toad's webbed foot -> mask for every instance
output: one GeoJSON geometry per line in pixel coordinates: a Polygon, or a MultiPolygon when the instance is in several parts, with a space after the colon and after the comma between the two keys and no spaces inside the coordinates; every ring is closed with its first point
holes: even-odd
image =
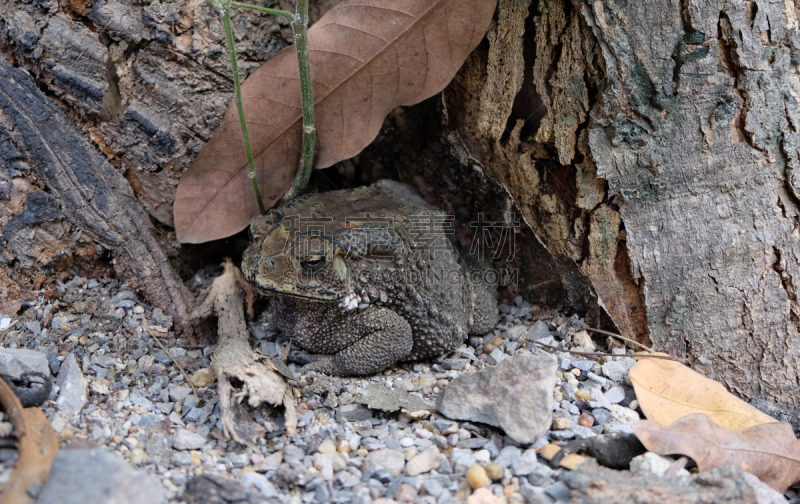
{"type": "Polygon", "coordinates": [[[310,353],[297,347],[293,344],[286,358],[287,362],[293,363],[301,366],[305,366],[323,358],[327,355],[310,353]]]}

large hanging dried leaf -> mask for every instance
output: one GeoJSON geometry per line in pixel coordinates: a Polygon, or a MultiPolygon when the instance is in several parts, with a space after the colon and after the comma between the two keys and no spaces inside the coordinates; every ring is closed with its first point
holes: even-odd
{"type": "Polygon", "coordinates": [[[661,455],[685,455],[694,459],[701,472],[729,464],[735,464],[745,471],[753,474],[774,489],[782,493],[793,483],[800,481],[800,442],[794,437],[791,425],[784,422],[776,422],[758,425],[736,432],[722,428],[704,414],[693,414],[664,427],[646,419],[634,422],[634,433],[647,449],[661,455]]]}
{"type": "Polygon", "coordinates": [[[721,384],[709,379],[678,362],[659,359],[643,359],[631,369],[629,376],[634,387],[638,401],[646,417],[660,425],[666,426],[683,417],[697,413],[707,414],[714,422],[727,429],[734,431],[777,420],[765,414],[729,393],[721,384]]]}
{"type": "MultiPolygon", "coordinates": [[[[439,92],[449,83],[468,55],[478,44],[488,29],[497,0],[349,0],[336,5],[308,30],[318,143],[315,167],[324,168],[358,153],[375,138],[387,114],[397,106],[415,104],[439,92]]],[[[198,243],[231,235],[246,227],[258,211],[250,182],[236,108],[232,103],[216,133],[182,177],[177,191],[174,212],[177,237],[183,243],[198,243]]],[[[244,108],[254,152],[256,171],[266,206],[272,206],[290,186],[299,162],[301,139],[301,116],[297,61],[294,47],[281,51],[252,74],[242,86],[244,108]]]]}

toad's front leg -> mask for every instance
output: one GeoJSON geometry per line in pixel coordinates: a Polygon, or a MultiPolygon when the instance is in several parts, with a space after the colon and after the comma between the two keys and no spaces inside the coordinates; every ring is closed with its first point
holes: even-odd
{"type": "Polygon", "coordinates": [[[314,361],[302,368],[303,373],[314,371],[337,376],[348,376],[373,374],[381,371],[409,354],[413,346],[412,330],[408,322],[392,310],[382,307],[371,306],[358,314],[359,319],[357,325],[360,333],[365,335],[334,355],[314,355],[314,361]]]}

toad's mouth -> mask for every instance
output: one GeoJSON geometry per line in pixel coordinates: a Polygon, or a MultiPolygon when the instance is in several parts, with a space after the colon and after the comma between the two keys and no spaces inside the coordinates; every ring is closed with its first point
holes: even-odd
{"type": "MultiPolygon", "coordinates": [[[[317,289],[315,293],[304,294],[296,292],[292,292],[279,289],[275,287],[270,287],[253,284],[261,294],[276,296],[275,295],[297,298],[323,303],[330,303],[338,301],[343,298],[343,294],[325,289],[317,289]]],[[[298,288],[303,289],[302,284],[298,288]]],[[[306,286],[310,289],[312,287],[306,286]]]]}

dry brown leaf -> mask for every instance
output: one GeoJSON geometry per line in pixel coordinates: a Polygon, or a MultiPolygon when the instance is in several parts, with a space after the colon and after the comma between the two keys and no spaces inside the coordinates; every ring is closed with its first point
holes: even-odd
{"type": "Polygon", "coordinates": [[[47,481],[54,458],[59,449],[58,436],[53,429],[42,411],[37,407],[23,408],[19,400],[4,380],[0,379],[0,403],[11,421],[19,436],[18,447],[19,455],[14,464],[14,471],[10,480],[0,487],[0,502],[7,504],[27,504],[35,501],[28,492],[31,488],[41,487],[47,481]]]}
{"type": "Polygon", "coordinates": [[[238,286],[242,281],[242,273],[227,258],[223,264],[224,273],[215,279],[205,300],[192,314],[193,318],[206,317],[216,313],[218,325],[218,340],[212,361],[218,382],[220,417],[225,432],[238,442],[250,446],[256,446],[258,439],[266,430],[254,420],[252,414],[240,405],[245,396],[249,405],[255,407],[265,402],[275,405],[284,404],[289,434],[294,433],[292,419],[296,419],[293,401],[288,387],[269,359],[257,358],[249,342],[250,337],[245,320],[242,294],[238,286]],[[236,390],[230,382],[232,378],[242,385],[236,390]]]}
{"type": "Polygon", "coordinates": [[[791,425],[784,422],[765,423],[734,432],[720,427],[705,414],[692,414],[677,421],[665,428],[649,420],[641,420],[634,423],[634,433],[647,449],[661,455],[681,454],[693,458],[701,472],[729,464],[735,464],[745,471],[753,474],[775,490],[782,493],[793,483],[800,481],[800,442],[794,437],[791,425]]]}
{"type": "MultiPolygon", "coordinates": [[[[449,83],[468,55],[478,44],[488,29],[497,0],[349,0],[337,4],[308,30],[318,142],[315,167],[324,168],[358,153],[375,138],[387,114],[398,106],[415,104],[439,92],[449,83]]],[[[182,243],[199,243],[229,236],[245,228],[258,211],[247,169],[241,131],[235,106],[231,104],[218,130],[182,177],[177,191],[174,209],[176,233],[182,243]]],[[[283,195],[292,182],[299,162],[301,139],[301,116],[297,61],[294,47],[287,47],[251,74],[242,87],[244,107],[254,154],[257,175],[265,205],[269,208],[283,195]]]]}
{"type": "Polygon", "coordinates": [[[657,359],[642,359],[630,371],[629,376],[634,387],[637,399],[646,417],[660,425],[666,426],[685,416],[697,413],[706,414],[719,425],[729,430],[735,431],[761,424],[778,421],[732,395],[720,384],[707,378],[676,361],[657,359]]]}

